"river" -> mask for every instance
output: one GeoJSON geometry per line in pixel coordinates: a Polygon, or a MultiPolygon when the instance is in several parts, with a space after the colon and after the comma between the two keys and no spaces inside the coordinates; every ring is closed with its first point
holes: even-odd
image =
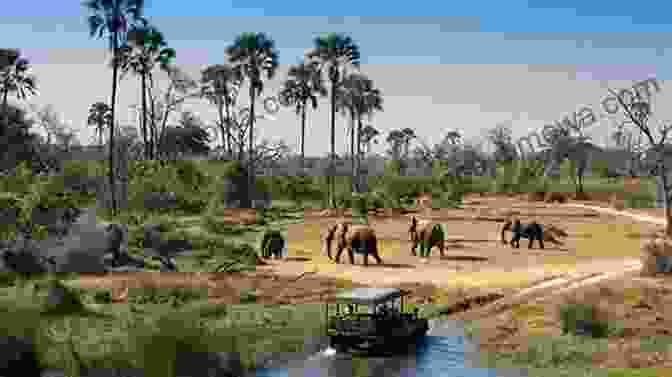
{"type": "Polygon", "coordinates": [[[307,359],[281,367],[258,369],[253,376],[260,377],[376,377],[427,377],[434,376],[457,377],[527,377],[526,372],[519,370],[497,370],[478,367],[478,349],[465,335],[463,324],[459,321],[447,320],[431,320],[428,335],[421,340],[408,354],[394,357],[383,357],[355,358],[346,354],[338,354],[332,349],[327,348],[313,355],[307,359]]]}

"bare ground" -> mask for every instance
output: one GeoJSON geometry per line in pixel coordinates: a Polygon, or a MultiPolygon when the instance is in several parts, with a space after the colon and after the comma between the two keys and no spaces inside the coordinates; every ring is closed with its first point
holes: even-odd
{"type": "MultiPolygon", "coordinates": [[[[71,284],[83,287],[111,287],[119,300],[123,301],[125,288],[146,286],[167,287],[182,286],[207,288],[212,303],[238,303],[243,290],[255,289],[258,303],[298,303],[322,301],[335,293],[338,288],[361,286],[393,286],[411,290],[410,302],[443,304],[458,317],[478,316],[483,322],[482,346],[494,349],[511,349],[522,346],[529,327],[524,322],[514,321],[517,307],[547,296],[549,301],[540,301],[548,308],[540,321],[553,331],[558,331],[553,311],[560,298],[548,294],[584,280],[586,288],[598,286],[590,280],[601,273],[617,273],[637,264],[641,240],[661,227],[635,221],[626,217],[600,214],[586,209],[572,208],[558,204],[532,203],[506,196],[488,197],[477,196],[468,199],[463,209],[444,209],[388,216],[370,216],[370,221],[379,236],[379,249],[384,262],[380,267],[372,259],[368,267],[361,266],[360,256],[356,256],[356,265],[350,265],[346,253],[341,256],[342,264],[335,264],[327,258],[322,240],[329,225],[343,218],[327,216],[323,211],[305,211],[305,222],[288,226],[288,258],[279,261],[271,260],[267,266],[259,266],[257,271],[248,273],[154,273],[110,274],[103,276],[83,275],[71,284]],[[534,220],[560,227],[569,233],[562,246],[547,245],[547,249],[528,249],[525,241],[518,250],[502,245],[499,239],[499,229],[504,218],[514,214],[525,221],[534,220]],[[435,248],[428,264],[411,255],[407,232],[411,216],[430,218],[445,225],[447,230],[446,255],[442,259],[435,248]],[[536,289],[523,300],[514,297],[530,286],[536,289]],[[502,310],[483,309],[495,299],[502,310]],[[479,310],[466,310],[484,306],[479,310]]],[[[669,311],[650,309],[650,315],[667,319],[669,311]]],[[[645,284],[639,280],[611,278],[611,282],[645,284]]],[[[632,318],[643,309],[631,307],[624,312],[632,318]]],[[[241,211],[241,220],[254,217],[249,211],[241,211]]],[[[650,326],[633,319],[632,326],[650,326]]],[[[603,363],[617,363],[616,358],[608,357],[603,363]]],[[[617,284],[612,290],[617,298],[619,293],[617,284]]],[[[235,218],[236,214],[232,212],[227,217],[235,218]]],[[[583,288],[571,288],[578,293],[583,288]]]]}

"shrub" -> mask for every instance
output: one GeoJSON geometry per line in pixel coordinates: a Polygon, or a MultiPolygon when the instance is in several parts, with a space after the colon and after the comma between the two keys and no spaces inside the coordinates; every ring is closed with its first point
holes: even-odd
{"type": "Polygon", "coordinates": [[[241,303],[255,303],[257,300],[257,294],[256,290],[252,289],[242,289],[239,294],[239,298],[241,303]]]}
{"type": "Polygon", "coordinates": [[[24,166],[19,166],[15,176],[5,177],[3,181],[5,187],[10,189],[0,193],[0,209],[2,213],[3,220],[0,224],[0,235],[2,239],[13,240],[19,230],[37,239],[41,239],[47,236],[48,225],[54,224],[58,221],[62,221],[67,224],[74,221],[74,209],[78,208],[79,199],[76,193],[65,192],[53,183],[58,179],[54,177],[40,177],[28,178],[25,174],[30,174],[24,166]],[[57,218],[52,218],[46,223],[38,216],[46,213],[50,210],[59,210],[57,218]]]}
{"type": "Polygon", "coordinates": [[[602,319],[598,318],[598,311],[596,306],[592,304],[570,302],[563,304],[560,308],[560,318],[563,334],[570,333],[574,335],[589,335],[595,338],[607,337],[609,330],[609,323],[602,319]]]}

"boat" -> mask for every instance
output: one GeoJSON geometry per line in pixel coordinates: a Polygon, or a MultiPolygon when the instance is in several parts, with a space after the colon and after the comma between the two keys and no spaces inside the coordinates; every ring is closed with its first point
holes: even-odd
{"type": "Polygon", "coordinates": [[[411,313],[404,312],[404,298],[409,292],[395,288],[355,288],[336,295],[335,299],[326,303],[325,311],[327,318],[327,334],[331,347],[338,352],[357,351],[378,351],[382,352],[395,351],[405,347],[426,334],[429,329],[428,319],[419,317],[417,308],[411,313]]]}

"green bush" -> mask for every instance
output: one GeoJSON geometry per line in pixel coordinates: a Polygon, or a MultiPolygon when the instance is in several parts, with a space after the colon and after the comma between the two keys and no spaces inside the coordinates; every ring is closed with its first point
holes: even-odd
{"type": "Polygon", "coordinates": [[[626,208],[650,208],[655,206],[655,197],[647,192],[624,192],[623,195],[624,195],[625,203],[626,208]]]}
{"type": "Polygon", "coordinates": [[[609,333],[609,323],[605,320],[598,318],[596,306],[592,304],[578,303],[565,303],[560,308],[560,319],[563,334],[569,334],[578,335],[585,331],[591,336],[595,338],[601,338],[606,337],[609,333]]]}
{"type": "Polygon", "coordinates": [[[45,306],[42,314],[63,315],[67,315],[80,312],[84,309],[84,305],[81,299],[79,290],[74,289],[66,286],[58,280],[52,279],[47,282],[46,287],[47,289],[52,288],[62,288],[65,294],[62,301],[57,304],[59,305],[51,306],[45,306]]]}
{"type": "MultiPolygon", "coordinates": [[[[41,224],[34,222],[33,216],[36,210],[78,208],[81,200],[77,193],[64,192],[62,183],[59,187],[59,176],[35,177],[30,177],[31,173],[23,163],[17,167],[15,174],[2,178],[2,185],[6,189],[0,192],[0,208],[2,220],[0,224],[0,235],[2,239],[9,240],[15,239],[17,231],[20,227],[37,239],[41,239],[47,236],[47,224],[41,224]]],[[[64,217],[60,220],[69,221],[74,219],[64,217]]]]}
{"type": "Polygon", "coordinates": [[[245,304],[254,303],[257,301],[257,294],[256,290],[252,289],[244,289],[240,291],[239,296],[240,302],[245,304]]]}
{"type": "MultiPolygon", "coordinates": [[[[176,197],[176,211],[188,214],[194,214],[202,212],[207,205],[213,182],[212,178],[194,161],[186,161],[179,160],[170,162],[152,161],[133,161],[129,169],[129,203],[132,208],[144,208],[145,194],[151,192],[174,192],[176,197]]],[[[155,212],[170,212],[170,209],[160,209],[155,212]]]]}

